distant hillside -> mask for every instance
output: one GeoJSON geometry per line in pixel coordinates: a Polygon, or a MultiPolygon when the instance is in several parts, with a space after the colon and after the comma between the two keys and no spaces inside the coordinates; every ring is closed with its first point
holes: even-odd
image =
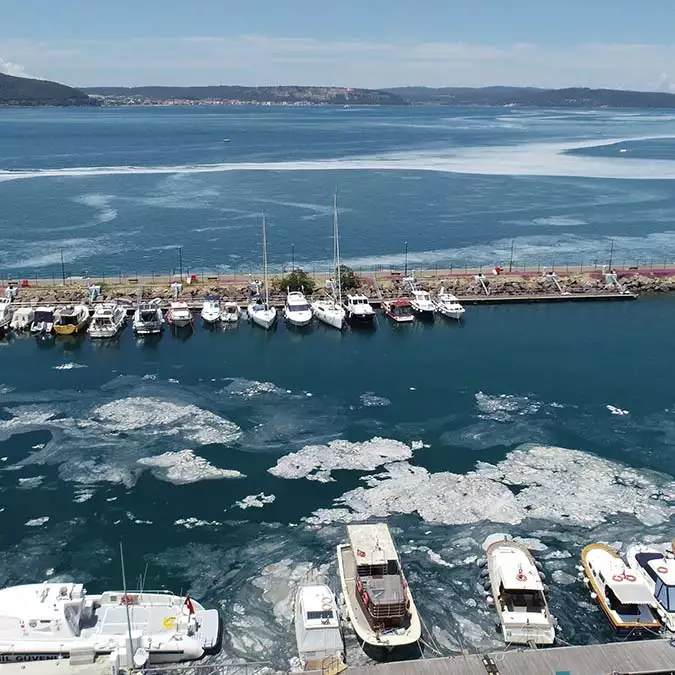
{"type": "Polygon", "coordinates": [[[81,91],[55,82],[10,76],[0,73],[0,106],[81,106],[100,105],[100,101],[91,98],[81,91]]]}
{"type": "Polygon", "coordinates": [[[605,107],[616,108],[625,107],[648,108],[675,108],[675,94],[604,89],[576,88],[550,89],[492,86],[494,87],[474,88],[451,87],[443,88],[407,87],[386,90],[413,104],[429,104],[455,106],[524,106],[547,107],[596,108],[605,107]]]}
{"type": "Polygon", "coordinates": [[[233,101],[277,104],[312,103],[351,105],[406,105],[405,101],[393,93],[378,90],[331,87],[279,86],[269,86],[255,87],[222,85],[216,86],[176,87],[156,86],[134,87],[95,87],[85,89],[87,93],[103,97],[106,101],[133,104],[170,101],[219,102],[233,101]]]}

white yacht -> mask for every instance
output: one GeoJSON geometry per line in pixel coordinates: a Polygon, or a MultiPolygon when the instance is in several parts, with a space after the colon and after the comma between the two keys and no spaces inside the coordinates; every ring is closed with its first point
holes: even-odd
{"type": "Polygon", "coordinates": [[[656,610],[661,620],[668,630],[675,633],[675,540],[669,545],[636,545],[629,547],[626,556],[629,567],[644,581],[654,597],[656,603],[656,610]]]}
{"type": "Polygon", "coordinates": [[[312,312],[317,319],[322,322],[339,330],[343,330],[346,314],[342,304],[341,271],[340,263],[339,240],[337,209],[337,196],[335,193],[333,203],[334,245],[333,268],[336,278],[325,281],[328,292],[328,297],[324,299],[314,301],[311,305],[312,312]]]}
{"type": "Polygon", "coordinates": [[[4,335],[9,328],[13,317],[14,309],[11,305],[11,298],[0,297],[0,335],[4,335]]]}
{"type": "Polygon", "coordinates": [[[460,304],[458,298],[451,293],[445,291],[443,285],[438,292],[435,303],[435,309],[442,315],[452,319],[461,320],[465,312],[465,308],[460,304]]]}
{"type": "Polygon", "coordinates": [[[260,287],[260,282],[255,282],[256,290],[256,294],[251,300],[247,308],[247,312],[248,316],[251,321],[264,329],[269,330],[275,324],[277,317],[277,313],[276,308],[270,306],[269,299],[269,288],[267,262],[267,251],[266,228],[265,218],[263,214],[262,222],[263,254],[263,263],[264,277],[262,289],[260,287]],[[262,295],[261,290],[264,291],[264,299],[262,295]]]}
{"type": "Polygon", "coordinates": [[[90,313],[89,308],[85,305],[74,305],[57,309],[55,313],[54,330],[58,335],[74,335],[85,331],[88,325],[90,317],[90,313]]]}
{"type": "Polygon", "coordinates": [[[304,585],[298,589],[295,599],[295,629],[298,655],[304,671],[318,671],[334,673],[340,672],[344,666],[344,646],[337,603],[334,594],[327,585],[304,585]]]}
{"type": "Polygon", "coordinates": [[[40,306],[35,309],[33,320],[30,327],[30,333],[38,335],[50,335],[53,331],[55,316],[55,307],[40,306]]]}
{"type": "Polygon", "coordinates": [[[97,305],[94,311],[92,321],[88,329],[89,335],[93,338],[111,338],[116,336],[124,326],[126,319],[126,308],[122,305],[114,302],[97,305]]]}
{"type": "Polygon", "coordinates": [[[433,318],[435,313],[436,307],[432,301],[430,295],[427,291],[418,289],[411,290],[411,296],[410,303],[413,311],[422,318],[433,318]]]}
{"type": "Polygon", "coordinates": [[[230,301],[224,302],[221,307],[220,320],[225,323],[235,323],[239,321],[241,315],[241,311],[238,303],[230,301]]]}
{"type": "Polygon", "coordinates": [[[132,325],[133,331],[138,335],[149,335],[158,334],[162,332],[165,322],[160,305],[160,301],[154,300],[151,302],[139,303],[134,313],[132,325]]]}
{"type": "Polygon", "coordinates": [[[582,567],[591,591],[591,598],[597,601],[610,623],[613,629],[618,635],[636,637],[652,634],[659,631],[661,624],[654,614],[652,608],[655,603],[653,594],[640,575],[626,565],[615,550],[603,543],[595,543],[584,547],[581,556],[582,567]]]}
{"type": "Polygon", "coordinates": [[[295,326],[301,327],[309,325],[312,320],[312,312],[308,303],[303,293],[299,291],[288,291],[286,301],[283,311],[284,317],[286,321],[295,326]]]}
{"type": "Polygon", "coordinates": [[[67,658],[77,655],[78,662],[93,663],[98,655],[129,650],[137,666],[195,660],[219,650],[221,633],[220,620],[217,610],[207,610],[189,597],[179,597],[163,591],[104,592],[100,595],[89,595],[81,583],[45,583],[10,587],[0,590],[0,649],[2,662],[21,662],[67,658]]]}
{"type": "Polygon", "coordinates": [[[372,324],[375,317],[375,312],[368,299],[365,295],[358,293],[346,294],[346,299],[343,303],[347,320],[353,323],[367,323],[372,324]]]}
{"type": "Polygon", "coordinates": [[[491,593],[488,597],[489,604],[494,604],[501,624],[503,638],[506,643],[545,645],[553,644],[555,637],[554,620],[549,611],[543,583],[535,561],[527,547],[509,539],[505,539],[503,535],[493,535],[487,539],[484,545],[486,553],[486,585],[491,593]]]}
{"type": "Polygon", "coordinates": [[[216,296],[210,295],[205,297],[201,313],[201,317],[204,323],[212,325],[220,321],[221,315],[221,311],[220,298],[216,296]]]}
{"type": "Polygon", "coordinates": [[[34,315],[34,309],[30,307],[20,307],[15,310],[10,323],[10,328],[15,331],[21,332],[29,329],[33,321],[34,315]]]}
{"type": "Polygon", "coordinates": [[[337,545],[338,566],[343,598],[352,627],[360,640],[369,645],[390,650],[396,647],[410,645],[417,642],[421,635],[421,622],[409,588],[400,566],[400,562],[388,527],[385,523],[371,524],[347,525],[349,543],[337,545]]]}
{"type": "Polygon", "coordinates": [[[171,326],[179,328],[192,326],[192,315],[186,302],[180,301],[171,302],[167,315],[167,321],[171,326]]]}

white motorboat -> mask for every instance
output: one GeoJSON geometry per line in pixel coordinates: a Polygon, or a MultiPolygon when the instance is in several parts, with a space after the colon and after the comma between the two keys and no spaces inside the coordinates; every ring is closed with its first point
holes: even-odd
{"type": "Polygon", "coordinates": [[[629,567],[646,583],[656,602],[656,611],[661,620],[668,630],[675,633],[675,540],[670,544],[635,545],[628,548],[626,557],[629,567]]]}
{"type": "Polygon", "coordinates": [[[312,312],[315,317],[322,322],[339,330],[343,330],[346,314],[342,304],[341,271],[340,262],[339,235],[337,209],[337,196],[335,193],[333,202],[334,246],[334,254],[333,267],[336,278],[327,280],[326,284],[329,294],[327,298],[314,301],[311,305],[312,312]]]}
{"type": "Polygon", "coordinates": [[[76,657],[82,662],[93,663],[96,656],[124,651],[141,665],[192,661],[219,650],[221,633],[220,620],[217,610],[206,610],[189,596],[183,597],[160,591],[106,592],[100,595],[89,595],[81,583],[45,583],[10,587],[0,590],[0,662],[23,662],[76,657]]]}
{"type": "Polygon", "coordinates": [[[486,585],[491,593],[488,599],[489,604],[494,603],[501,625],[503,638],[506,643],[545,645],[553,644],[555,637],[555,629],[554,620],[549,611],[543,583],[535,561],[527,547],[509,539],[505,539],[503,535],[494,535],[486,540],[484,546],[486,553],[486,585]]]}
{"type": "Polygon", "coordinates": [[[41,306],[36,308],[34,313],[33,320],[30,327],[30,333],[37,335],[50,335],[53,330],[55,318],[55,308],[53,307],[41,306]]]}
{"type": "Polygon", "coordinates": [[[365,295],[358,293],[348,294],[343,304],[346,314],[347,320],[353,323],[365,323],[372,324],[375,317],[375,312],[368,299],[365,295]]]}
{"type": "Polygon", "coordinates": [[[126,320],[126,308],[122,305],[114,302],[98,304],[94,311],[91,323],[88,329],[89,335],[93,338],[111,338],[116,336],[123,328],[126,320]]]}
{"type": "Polygon", "coordinates": [[[230,301],[224,302],[221,307],[220,320],[225,323],[235,323],[239,321],[241,315],[241,311],[238,303],[230,301]]]}
{"type": "Polygon", "coordinates": [[[422,318],[433,319],[436,308],[431,299],[430,295],[427,291],[419,289],[415,289],[411,291],[411,296],[410,303],[413,310],[416,314],[422,318]]]}
{"type": "Polygon", "coordinates": [[[160,305],[161,301],[155,300],[151,302],[139,303],[134,313],[132,325],[133,331],[138,335],[150,335],[162,333],[165,321],[160,305]]]}
{"type": "Polygon", "coordinates": [[[167,320],[170,325],[177,328],[190,327],[192,326],[192,315],[186,302],[180,301],[171,302],[167,315],[167,320]]]}
{"type": "Polygon", "coordinates": [[[286,301],[283,311],[285,320],[291,324],[298,327],[306,326],[310,324],[312,320],[312,312],[308,303],[303,293],[299,291],[288,291],[286,301]]]}
{"type": "Polygon", "coordinates": [[[35,309],[28,307],[20,307],[15,310],[10,323],[10,328],[15,331],[21,332],[29,329],[33,321],[35,309]]]}
{"type": "Polygon", "coordinates": [[[54,328],[55,333],[59,335],[74,335],[85,331],[88,325],[90,317],[90,313],[89,308],[85,305],[75,305],[57,309],[55,313],[54,328]]]}
{"type": "Polygon", "coordinates": [[[337,545],[337,558],[343,598],[352,627],[359,639],[368,645],[390,649],[416,643],[421,637],[421,622],[409,588],[400,566],[400,562],[388,526],[384,523],[347,526],[349,543],[337,545]]]}
{"type": "Polygon", "coordinates": [[[276,308],[270,306],[269,301],[269,289],[267,259],[267,246],[265,218],[263,214],[262,222],[263,256],[263,264],[264,276],[263,285],[264,299],[262,296],[259,282],[256,282],[256,294],[252,299],[247,308],[247,312],[248,316],[251,321],[264,329],[268,330],[275,324],[277,317],[277,313],[276,308]]]}
{"type": "Polygon", "coordinates": [[[220,298],[216,296],[210,295],[205,297],[201,313],[201,317],[204,323],[212,325],[220,321],[221,315],[221,311],[220,298]]]}
{"type": "Polygon", "coordinates": [[[303,670],[339,673],[344,665],[344,646],[337,603],[334,594],[327,585],[304,585],[298,589],[295,599],[295,629],[298,654],[303,670]]]}
{"type": "Polygon", "coordinates": [[[582,568],[591,589],[591,598],[597,601],[616,633],[622,636],[638,637],[658,632],[661,626],[660,621],[655,617],[652,607],[655,603],[653,594],[640,575],[626,565],[615,550],[603,543],[595,543],[584,547],[581,556],[582,568]]]}
{"type": "Polygon", "coordinates": [[[465,312],[465,308],[460,303],[456,296],[451,293],[445,291],[443,285],[438,292],[435,303],[436,312],[437,311],[444,316],[452,319],[461,320],[465,312]]]}
{"type": "Polygon", "coordinates": [[[11,305],[11,298],[4,297],[0,297],[0,335],[4,335],[6,333],[10,326],[14,312],[14,309],[11,305]]]}

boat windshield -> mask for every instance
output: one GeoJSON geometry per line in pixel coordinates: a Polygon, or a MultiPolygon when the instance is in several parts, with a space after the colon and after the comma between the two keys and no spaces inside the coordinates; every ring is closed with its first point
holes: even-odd
{"type": "Polygon", "coordinates": [[[666,611],[675,612],[675,586],[669,586],[663,583],[659,580],[656,585],[655,592],[655,598],[663,607],[666,611]]]}
{"type": "Polygon", "coordinates": [[[327,619],[333,619],[333,610],[323,610],[321,611],[306,611],[306,620],[327,619]]]}
{"type": "Polygon", "coordinates": [[[50,311],[36,311],[34,316],[34,320],[36,323],[41,322],[53,322],[53,313],[50,311]]]}
{"type": "Polygon", "coordinates": [[[308,311],[310,307],[306,304],[293,304],[288,306],[289,311],[299,312],[304,311],[308,311]]]}

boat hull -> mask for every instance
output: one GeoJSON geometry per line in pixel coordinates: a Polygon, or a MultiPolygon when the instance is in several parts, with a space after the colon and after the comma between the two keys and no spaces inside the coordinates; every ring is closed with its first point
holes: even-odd
{"type": "Polygon", "coordinates": [[[345,319],[345,312],[342,308],[329,305],[329,304],[318,302],[312,305],[312,312],[317,319],[323,323],[339,330],[343,330],[345,319]]]}
{"type": "Polygon", "coordinates": [[[292,325],[296,327],[303,327],[307,326],[311,323],[312,319],[312,313],[308,311],[306,312],[292,312],[284,311],[284,317],[285,321],[292,325]]]}
{"type": "Polygon", "coordinates": [[[373,325],[375,318],[375,312],[365,313],[354,313],[347,310],[346,317],[348,321],[352,324],[361,325],[373,325]]]}
{"type": "Polygon", "coordinates": [[[54,325],[54,332],[58,335],[71,335],[78,334],[85,331],[87,327],[88,321],[82,321],[75,325],[54,325]]]}
{"type": "Polygon", "coordinates": [[[163,324],[159,322],[155,322],[151,323],[134,323],[132,327],[133,331],[138,335],[151,335],[160,334],[163,329],[163,324]]]}
{"type": "Polygon", "coordinates": [[[270,329],[276,324],[277,314],[276,309],[273,308],[260,310],[256,310],[252,308],[254,306],[249,306],[248,311],[248,315],[250,320],[257,325],[266,330],[270,329]]]}
{"type": "Polygon", "coordinates": [[[356,596],[356,561],[351,547],[347,544],[339,544],[337,550],[338,568],[343,598],[352,627],[358,638],[365,644],[374,647],[390,650],[411,645],[419,641],[421,634],[421,622],[409,588],[405,587],[406,598],[410,614],[410,623],[406,630],[381,633],[372,628],[356,596]]]}

